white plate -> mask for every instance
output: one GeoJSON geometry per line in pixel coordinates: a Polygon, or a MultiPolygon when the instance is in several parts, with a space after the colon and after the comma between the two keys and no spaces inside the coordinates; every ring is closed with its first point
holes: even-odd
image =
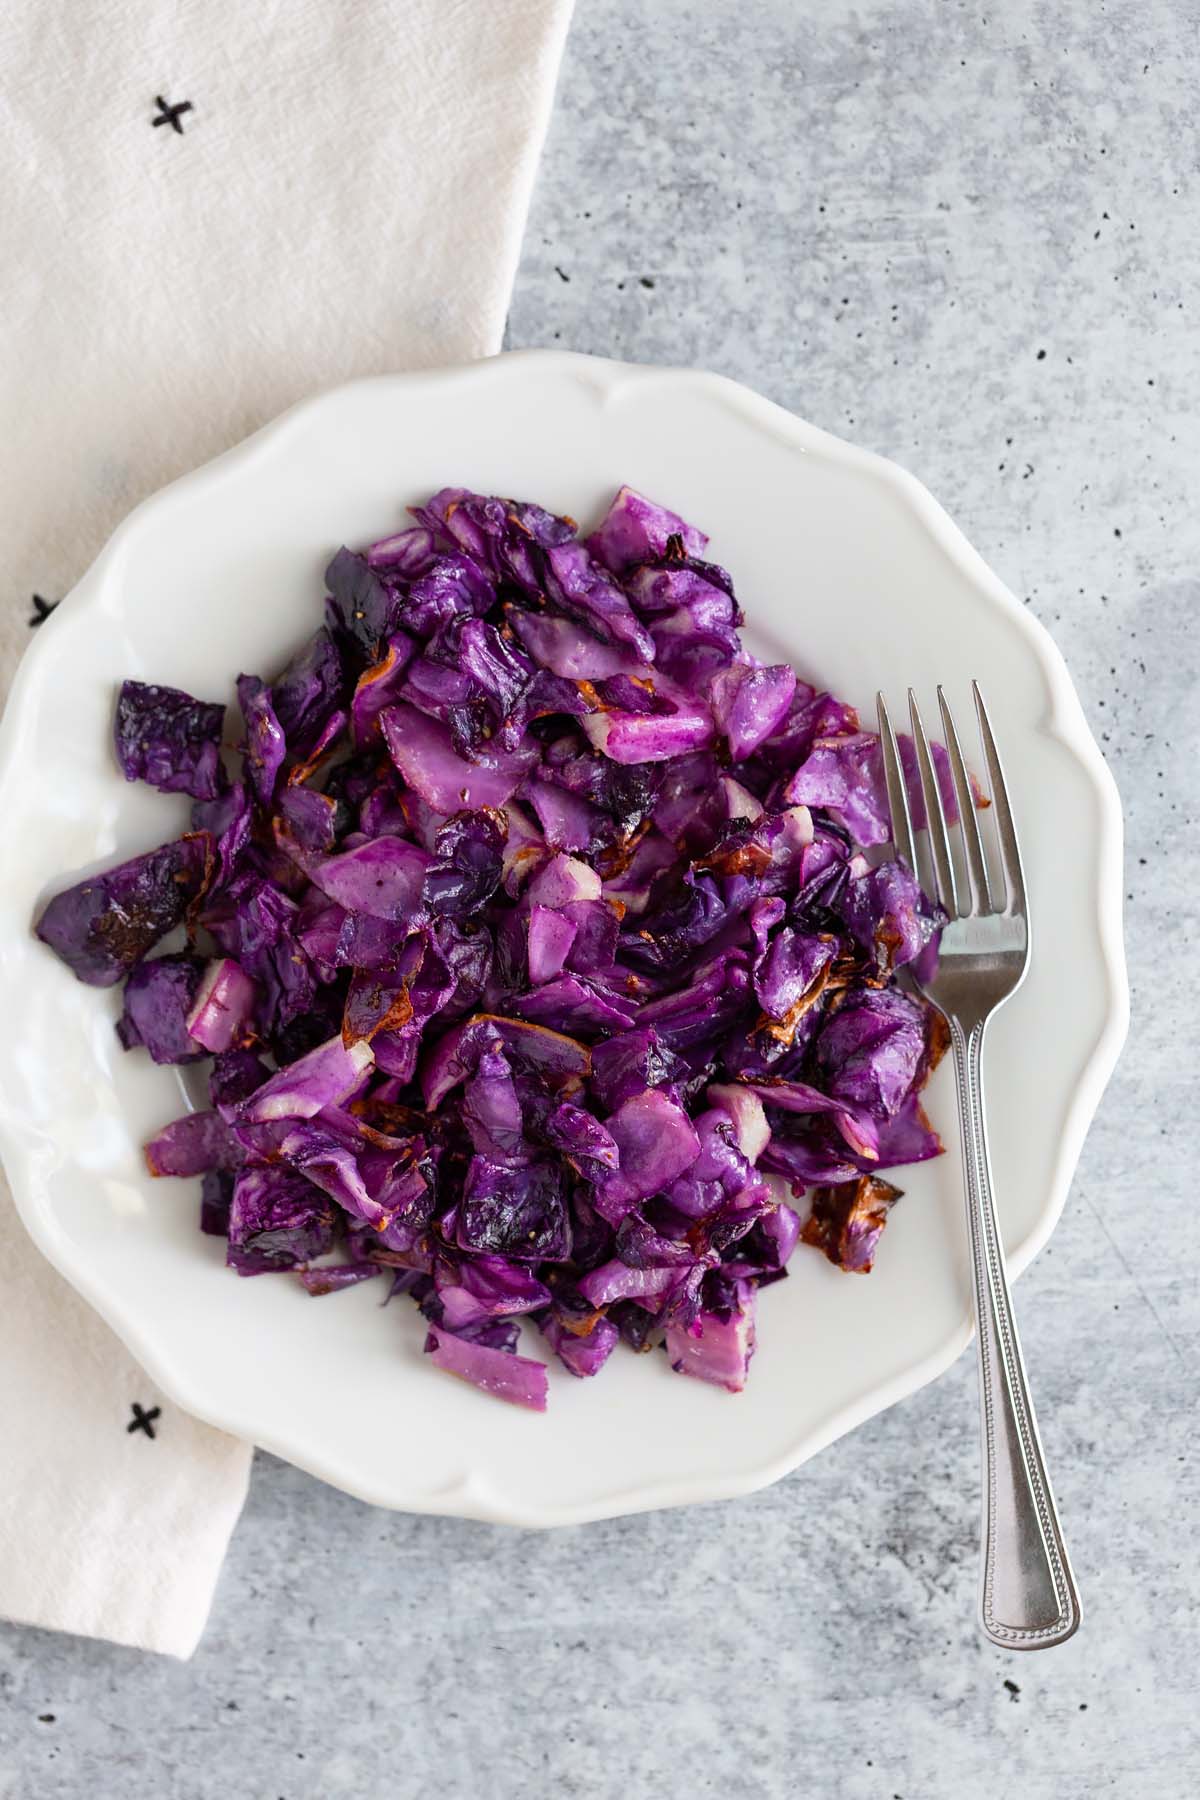
{"type": "MultiPolygon", "coordinates": [[[[742,1493],[777,1478],[860,1421],[938,1375],[969,1341],[969,1306],[958,1154],[900,1173],[904,1190],[870,1278],[848,1277],[801,1248],[789,1279],[762,1294],[758,1353],[741,1397],[672,1376],[663,1357],[618,1354],[592,1383],[552,1370],[549,1413],[536,1417],[494,1402],[436,1371],[421,1354],[424,1324],[408,1301],[381,1310],[376,1283],[316,1302],[290,1280],[241,1280],[224,1270],[221,1244],[197,1232],[197,1183],[149,1180],[138,1146],[183,1107],[178,1077],[116,1046],[117,996],[81,986],[29,932],[39,901],[71,880],[175,834],[187,804],[121,781],[108,744],[114,688],[125,675],[174,684],[209,698],[228,697],[240,669],[271,674],[319,622],[324,562],[339,543],[362,544],[400,525],[405,506],[448,484],[527,497],[590,522],[625,480],[708,530],[714,557],[732,570],[757,643],[871,713],[874,693],[945,683],[966,714],[970,677],[982,677],[1008,771],[1027,863],[1035,935],[1030,977],[992,1027],[987,1064],[995,1170],[1005,1241],[1018,1271],[1048,1238],[1126,1026],[1119,801],[1056,649],[914,479],[717,376],[629,367],[558,353],[523,353],[452,371],[366,380],[314,399],[138,508],[41,633],[19,671],[0,735],[0,809],[8,851],[0,901],[0,1134],[17,1205],[38,1246],[118,1332],[159,1386],[188,1410],[378,1504],[542,1526],[742,1493]]],[[[948,1144],[956,1144],[949,1062],[931,1083],[927,1105],[948,1144]]]]}

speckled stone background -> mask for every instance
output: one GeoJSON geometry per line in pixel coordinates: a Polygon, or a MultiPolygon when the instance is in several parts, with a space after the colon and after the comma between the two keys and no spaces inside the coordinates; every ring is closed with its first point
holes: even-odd
{"type": "Polygon", "coordinates": [[[1059,640],[1125,797],[1133,1037],[1089,1140],[1062,1225],[1019,1289],[1021,1319],[1087,1614],[1069,1646],[1022,1661],[975,1636],[976,1404],[971,1361],[757,1498],[542,1536],[375,1512],[261,1456],[204,1643],[189,1666],[84,1641],[0,1627],[1,1800],[331,1800],[331,1796],[630,1800],[685,1793],[813,1800],[1092,1800],[1181,1800],[1200,1791],[1200,1596],[1196,1552],[1195,1006],[1197,677],[1200,588],[1200,307],[1196,112],[1200,18],[1191,0],[990,0],[840,4],[835,0],[580,0],[512,309],[510,340],[720,369],[916,471],[1059,640]]]}

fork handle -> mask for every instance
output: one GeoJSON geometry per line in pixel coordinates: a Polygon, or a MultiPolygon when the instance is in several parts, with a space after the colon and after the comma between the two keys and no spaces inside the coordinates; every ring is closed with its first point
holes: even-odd
{"type": "Polygon", "coordinates": [[[982,1073],[983,1019],[967,1027],[949,1018],[956,1071],[966,1183],[967,1218],[975,1307],[982,1422],[983,1502],[981,1558],[981,1624],[986,1637],[1001,1647],[1014,1650],[1047,1648],[1071,1638],[1080,1623],[1080,1605],[1043,1456],[1008,1289],[1003,1248],[996,1221],[986,1129],[982,1073]]]}

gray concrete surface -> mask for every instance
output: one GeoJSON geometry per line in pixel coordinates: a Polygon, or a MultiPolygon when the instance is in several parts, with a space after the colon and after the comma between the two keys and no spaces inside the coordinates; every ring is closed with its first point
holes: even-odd
{"type": "Polygon", "coordinates": [[[1197,606],[1200,601],[1200,236],[1196,235],[1198,22],[1193,4],[998,3],[580,0],[512,309],[509,341],[714,367],[915,470],[1059,640],[1126,799],[1133,1038],[1090,1137],[1062,1225],[1020,1288],[1021,1315],[1088,1616],[1068,1647],[1024,1661],[975,1637],[976,1413],[971,1361],[767,1493],[735,1504],[540,1536],[377,1513],[261,1456],[204,1643],[190,1666],[46,1634],[0,1628],[0,1796],[7,1800],[375,1797],[575,1796],[607,1800],[732,1793],[771,1800],[985,1800],[1011,1790],[1030,1800],[1178,1800],[1199,1790],[1195,1415],[1197,1334],[1191,1108],[1195,1069],[1197,606]]]}

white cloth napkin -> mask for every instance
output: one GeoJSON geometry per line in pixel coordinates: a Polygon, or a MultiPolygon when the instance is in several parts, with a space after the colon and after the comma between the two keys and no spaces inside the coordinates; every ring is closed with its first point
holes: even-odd
{"type": "MultiPolygon", "coordinates": [[[[0,21],[5,100],[0,112],[0,416],[4,421],[0,467],[0,696],[39,614],[74,583],[128,508],[164,482],[233,443],[301,396],[357,374],[466,360],[498,350],[538,153],[547,123],[571,0],[217,0],[95,0],[10,0],[0,21]]],[[[250,1448],[179,1413],[31,1246],[0,1182],[0,1616],[186,1656],[196,1647],[247,1484],[250,1448]]]]}

